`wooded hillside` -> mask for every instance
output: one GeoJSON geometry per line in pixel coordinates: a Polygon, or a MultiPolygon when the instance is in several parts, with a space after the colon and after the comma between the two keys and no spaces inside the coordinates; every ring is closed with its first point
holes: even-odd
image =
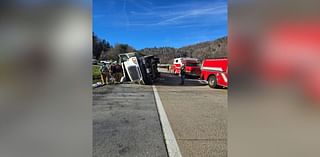
{"type": "Polygon", "coordinates": [[[197,58],[201,60],[205,59],[206,58],[216,58],[227,57],[227,37],[223,37],[213,41],[209,41],[196,44],[183,47],[178,49],[170,47],[150,48],[146,48],[139,51],[142,53],[148,55],[155,55],[159,57],[162,64],[163,63],[172,63],[173,59],[177,57],[190,57],[197,58]]]}
{"type": "Polygon", "coordinates": [[[106,41],[101,39],[94,35],[93,38],[93,55],[95,59],[102,60],[117,60],[118,54],[122,53],[126,53],[136,51],[141,53],[145,55],[154,55],[160,58],[160,63],[172,63],[174,58],[181,57],[191,57],[200,59],[200,61],[206,58],[216,58],[227,57],[227,37],[223,37],[212,41],[203,42],[179,48],[167,47],[162,47],[146,48],[139,50],[135,50],[132,46],[125,44],[116,44],[113,46],[106,41]]]}

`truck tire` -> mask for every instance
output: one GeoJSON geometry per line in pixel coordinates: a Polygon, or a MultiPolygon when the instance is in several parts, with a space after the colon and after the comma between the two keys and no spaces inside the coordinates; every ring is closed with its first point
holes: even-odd
{"type": "Polygon", "coordinates": [[[215,75],[211,75],[210,77],[209,75],[208,82],[209,87],[214,88],[218,87],[217,86],[217,80],[215,75]]]}

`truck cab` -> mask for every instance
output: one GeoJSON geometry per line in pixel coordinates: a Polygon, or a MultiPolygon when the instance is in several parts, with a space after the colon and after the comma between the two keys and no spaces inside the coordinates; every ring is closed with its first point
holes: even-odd
{"type": "Polygon", "coordinates": [[[179,74],[180,73],[180,69],[183,63],[185,66],[185,71],[187,76],[194,76],[199,77],[201,73],[200,67],[198,59],[194,58],[175,58],[173,64],[171,68],[171,72],[175,74],[179,74]]]}
{"type": "Polygon", "coordinates": [[[152,84],[154,80],[158,77],[159,77],[159,73],[157,69],[157,65],[159,62],[159,58],[149,55],[151,56],[143,56],[135,52],[131,52],[133,53],[129,53],[121,54],[119,56],[119,63],[121,63],[124,75],[121,82],[128,81],[132,82],[136,82],[140,84],[152,84]]]}

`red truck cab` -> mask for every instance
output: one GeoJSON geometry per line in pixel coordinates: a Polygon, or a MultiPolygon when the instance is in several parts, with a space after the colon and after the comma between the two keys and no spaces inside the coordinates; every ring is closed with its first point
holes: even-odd
{"type": "Polygon", "coordinates": [[[198,59],[194,58],[175,58],[173,64],[171,68],[171,72],[175,74],[179,74],[180,73],[180,69],[183,63],[185,65],[185,69],[187,77],[188,76],[194,76],[199,77],[201,73],[201,71],[198,59]]]}
{"type": "Polygon", "coordinates": [[[200,79],[208,81],[208,85],[212,88],[215,88],[219,86],[224,87],[228,87],[228,59],[226,58],[221,58],[219,59],[205,59],[202,63],[201,70],[201,74],[200,79]]]}

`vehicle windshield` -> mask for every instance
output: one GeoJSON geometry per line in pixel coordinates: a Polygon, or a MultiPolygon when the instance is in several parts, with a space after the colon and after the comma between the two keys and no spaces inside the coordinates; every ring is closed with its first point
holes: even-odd
{"type": "Polygon", "coordinates": [[[119,57],[120,61],[120,63],[122,63],[128,61],[129,58],[134,57],[135,57],[135,53],[127,53],[125,54],[121,54],[119,55],[120,59],[119,57]]]}
{"type": "Polygon", "coordinates": [[[135,57],[135,53],[129,53],[127,54],[129,58],[134,57],[135,57]]]}
{"type": "Polygon", "coordinates": [[[127,61],[129,58],[128,59],[127,55],[120,55],[120,61],[121,63],[127,61]]]}

